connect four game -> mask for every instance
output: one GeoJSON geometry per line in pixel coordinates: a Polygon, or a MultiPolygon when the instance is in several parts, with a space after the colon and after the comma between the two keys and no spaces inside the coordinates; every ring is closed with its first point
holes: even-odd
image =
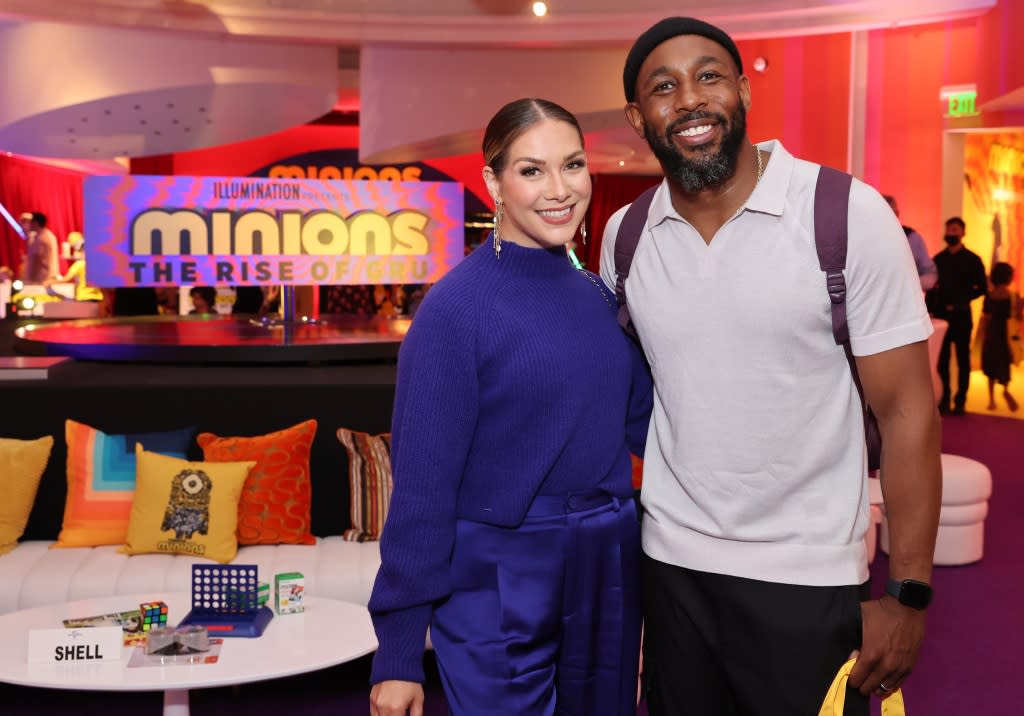
{"type": "Polygon", "coordinates": [[[237,637],[259,637],[273,616],[271,609],[258,605],[258,565],[226,565],[192,564],[192,609],[179,625],[195,624],[207,627],[210,636],[237,637]]]}

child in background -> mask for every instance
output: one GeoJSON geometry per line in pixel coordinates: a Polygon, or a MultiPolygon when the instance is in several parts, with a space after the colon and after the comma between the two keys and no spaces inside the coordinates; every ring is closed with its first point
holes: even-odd
{"type": "Polygon", "coordinates": [[[216,289],[212,287],[204,286],[195,286],[190,291],[190,296],[193,306],[190,314],[198,315],[215,313],[216,289]]]}
{"type": "Polygon", "coordinates": [[[1018,410],[1018,403],[1008,390],[1008,385],[1011,373],[1011,349],[1008,328],[1011,316],[1020,321],[1022,309],[1020,297],[1009,288],[1014,275],[1014,269],[1009,263],[999,262],[994,265],[991,274],[991,287],[984,301],[983,310],[979,331],[982,335],[982,371],[988,379],[989,402],[987,408],[993,411],[996,407],[995,398],[995,384],[1000,384],[1003,388],[1003,396],[1010,411],[1018,410]]]}

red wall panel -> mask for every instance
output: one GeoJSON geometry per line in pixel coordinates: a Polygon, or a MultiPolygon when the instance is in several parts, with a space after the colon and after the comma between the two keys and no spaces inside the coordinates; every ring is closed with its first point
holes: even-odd
{"type": "Polygon", "coordinates": [[[974,83],[977,78],[975,63],[978,19],[875,31],[869,34],[869,58],[864,180],[884,193],[894,195],[899,203],[902,222],[917,228],[934,254],[942,247],[941,234],[945,218],[939,214],[942,201],[942,141],[948,122],[944,117],[946,107],[939,97],[942,86],[974,83]]]}
{"type": "Polygon", "coordinates": [[[752,105],[748,118],[749,136],[755,141],[778,138],[794,156],[846,170],[849,123],[850,73],[850,37],[847,33],[802,37],[740,41],[739,46],[751,87],[752,105]],[[768,60],[768,68],[763,74],[753,70],[753,62],[758,55],[768,60]]]}

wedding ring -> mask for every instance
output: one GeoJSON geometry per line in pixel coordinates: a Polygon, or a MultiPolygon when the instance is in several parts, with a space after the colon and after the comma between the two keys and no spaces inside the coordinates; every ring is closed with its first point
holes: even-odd
{"type": "Polygon", "coordinates": [[[884,682],[883,682],[879,684],[879,689],[886,693],[891,693],[894,689],[891,688],[886,686],[884,682]]]}

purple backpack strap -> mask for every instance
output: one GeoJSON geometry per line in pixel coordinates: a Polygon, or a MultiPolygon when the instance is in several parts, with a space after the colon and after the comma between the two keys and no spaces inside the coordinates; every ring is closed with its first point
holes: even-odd
{"type": "Polygon", "coordinates": [[[832,327],[836,343],[841,345],[847,343],[849,339],[846,310],[846,287],[844,273],[847,258],[849,193],[852,180],[850,175],[822,165],[817,180],[814,204],[814,234],[820,269],[826,274],[826,284],[832,307],[832,327]]]}
{"type": "Polygon", "coordinates": [[[849,198],[852,176],[829,167],[821,166],[817,180],[814,203],[814,234],[820,269],[826,274],[826,285],[831,302],[832,331],[837,345],[842,345],[863,407],[869,466],[869,470],[876,470],[880,467],[881,439],[876,420],[865,400],[854,356],[850,345],[846,306],[846,285],[844,273],[847,255],[849,210],[849,198]]]}
{"type": "Polygon", "coordinates": [[[633,258],[644,229],[654,195],[660,185],[655,185],[642,193],[628,208],[617,231],[614,255],[616,278],[615,292],[618,305],[618,323],[632,338],[638,338],[632,323],[626,300],[625,289],[625,281],[629,274],[633,258]]]}

